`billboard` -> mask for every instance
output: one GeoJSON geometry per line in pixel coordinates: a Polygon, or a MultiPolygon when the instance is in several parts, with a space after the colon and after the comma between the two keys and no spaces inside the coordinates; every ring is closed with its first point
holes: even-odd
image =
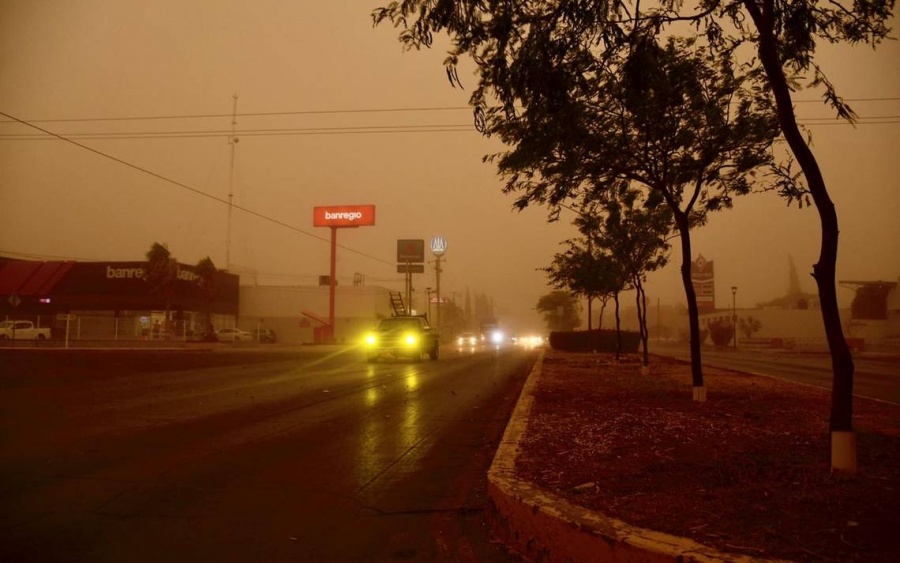
{"type": "Polygon", "coordinates": [[[397,263],[423,263],[425,260],[425,250],[424,239],[401,239],[397,241],[397,263]]]}
{"type": "Polygon", "coordinates": [[[697,259],[691,263],[691,279],[700,313],[716,311],[715,297],[714,270],[713,261],[708,261],[700,254],[697,259]]]}
{"type": "Polygon", "coordinates": [[[371,226],[375,225],[375,205],[344,205],[342,206],[315,206],[313,212],[313,226],[318,227],[348,227],[371,226]]]}

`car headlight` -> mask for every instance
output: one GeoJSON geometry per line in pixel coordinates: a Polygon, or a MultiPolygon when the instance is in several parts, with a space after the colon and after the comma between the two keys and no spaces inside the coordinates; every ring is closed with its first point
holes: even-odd
{"type": "Polygon", "coordinates": [[[404,341],[407,346],[413,346],[417,345],[418,341],[418,336],[414,334],[410,333],[409,333],[404,336],[404,341]]]}
{"type": "Polygon", "coordinates": [[[377,343],[377,338],[375,334],[366,334],[364,341],[366,345],[371,346],[375,346],[377,343]]]}
{"type": "Polygon", "coordinates": [[[498,344],[502,343],[503,339],[503,333],[499,331],[496,331],[491,334],[491,340],[494,344],[498,344]]]}

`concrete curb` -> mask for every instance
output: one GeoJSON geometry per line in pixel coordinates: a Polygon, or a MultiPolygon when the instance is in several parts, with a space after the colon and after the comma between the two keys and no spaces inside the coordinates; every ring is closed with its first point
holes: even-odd
{"type": "Polygon", "coordinates": [[[488,505],[487,518],[494,534],[511,549],[528,561],[553,562],[578,562],[597,561],[631,563],[679,562],[722,563],[774,562],[775,560],[721,552],[688,539],[636,527],[575,505],[516,477],[515,465],[534,400],[533,393],[541,374],[544,355],[542,351],[526,382],[488,473],[488,505]]]}

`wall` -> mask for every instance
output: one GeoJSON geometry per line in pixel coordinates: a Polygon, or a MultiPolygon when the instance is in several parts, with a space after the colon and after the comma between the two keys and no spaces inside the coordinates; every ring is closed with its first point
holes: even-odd
{"type": "MultiPolygon", "coordinates": [[[[276,331],[281,343],[312,343],[314,339],[314,328],[322,325],[318,322],[303,315],[302,311],[308,311],[327,321],[329,302],[329,286],[241,286],[240,291],[240,314],[237,325],[241,329],[251,331],[257,328],[268,328],[276,331]]],[[[377,286],[337,286],[335,300],[335,338],[337,342],[352,342],[360,338],[364,332],[372,328],[379,318],[391,316],[389,289],[377,286]]]]}

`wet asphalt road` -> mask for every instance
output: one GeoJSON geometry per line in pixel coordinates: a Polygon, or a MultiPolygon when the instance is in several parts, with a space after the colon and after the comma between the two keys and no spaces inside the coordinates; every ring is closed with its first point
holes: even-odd
{"type": "MultiPolygon", "coordinates": [[[[701,355],[703,363],[707,365],[776,377],[828,389],[832,388],[833,374],[830,355],[825,352],[805,353],[782,350],[730,348],[718,350],[704,348],[701,355]]],[[[858,355],[854,359],[854,395],[900,404],[900,358],[894,356],[858,355]]],[[[690,362],[690,352],[686,346],[651,344],[650,352],[673,357],[690,362]]]]}
{"type": "Polygon", "coordinates": [[[514,561],[501,547],[491,543],[484,521],[486,471],[536,353],[513,349],[472,353],[444,349],[440,362],[365,364],[356,352],[333,348],[295,351],[165,352],[1,351],[0,360],[0,561],[514,561]]]}

